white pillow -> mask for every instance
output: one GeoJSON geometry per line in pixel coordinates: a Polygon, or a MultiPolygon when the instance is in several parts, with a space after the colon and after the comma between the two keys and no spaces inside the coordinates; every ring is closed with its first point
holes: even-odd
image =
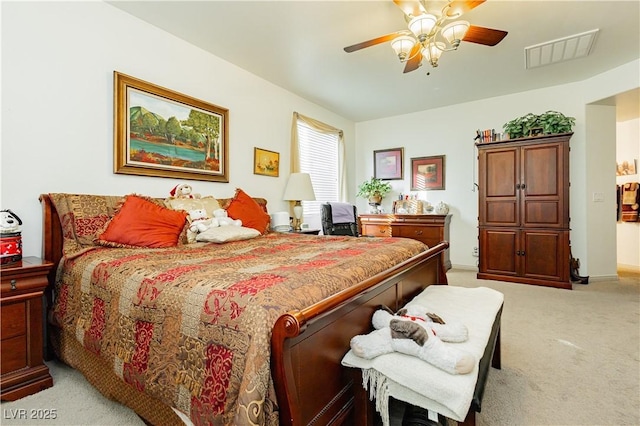
{"type": "Polygon", "coordinates": [[[220,243],[250,239],[261,235],[260,232],[253,228],[234,226],[222,226],[218,227],[211,227],[203,232],[198,234],[196,237],[196,241],[203,242],[209,242],[220,243]]]}

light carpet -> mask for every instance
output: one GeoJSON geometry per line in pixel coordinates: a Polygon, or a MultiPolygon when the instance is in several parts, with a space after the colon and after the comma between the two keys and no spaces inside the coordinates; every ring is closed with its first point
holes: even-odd
{"type": "MultiPolygon", "coordinates": [[[[503,292],[505,301],[502,317],[502,370],[491,369],[483,398],[482,412],[477,415],[478,426],[519,425],[640,425],[640,274],[620,274],[620,281],[592,282],[586,285],[573,284],[574,291],[487,280],[477,280],[475,271],[451,270],[447,274],[450,285],[469,287],[484,286],[503,292]]],[[[49,362],[55,385],[51,388],[14,402],[2,402],[1,425],[145,425],[132,411],[103,397],[76,371],[57,362],[49,362]],[[9,417],[19,409],[56,409],[56,420],[13,419],[9,417]]],[[[392,426],[401,426],[402,409],[392,411],[392,426]]]]}

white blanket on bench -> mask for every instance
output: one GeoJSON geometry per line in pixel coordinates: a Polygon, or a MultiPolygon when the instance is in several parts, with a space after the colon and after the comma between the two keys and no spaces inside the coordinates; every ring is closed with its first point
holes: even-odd
{"type": "MultiPolygon", "coordinates": [[[[376,409],[380,413],[385,426],[389,425],[388,402],[389,395],[402,401],[431,410],[457,421],[463,421],[469,409],[478,377],[478,363],[471,373],[463,375],[452,375],[417,358],[399,353],[384,354],[371,360],[361,358],[349,351],[342,360],[343,366],[362,368],[364,388],[369,390],[371,396],[376,398],[376,409]]],[[[459,320],[467,326],[470,338],[464,343],[450,343],[473,354],[478,362],[482,357],[491,332],[496,315],[503,303],[503,293],[485,287],[467,288],[445,285],[431,285],[406,305],[416,304],[422,306],[446,319],[459,320]]]]}

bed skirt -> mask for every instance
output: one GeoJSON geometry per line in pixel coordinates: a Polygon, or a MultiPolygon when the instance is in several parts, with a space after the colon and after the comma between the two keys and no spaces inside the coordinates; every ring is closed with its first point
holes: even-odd
{"type": "Polygon", "coordinates": [[[107,398],[118,402],[132,409],[149,424],[168,426],[184,426],[184,422],[180,418],[172,409],[158,400],[136,390],[125,382],[114,373],[112,368],[102,359],[83,348],[74,335],[65,332],[55,327],[50,327],[51,337],[54,350],[59,359],[82,373],[89,382],[107,398]]]}

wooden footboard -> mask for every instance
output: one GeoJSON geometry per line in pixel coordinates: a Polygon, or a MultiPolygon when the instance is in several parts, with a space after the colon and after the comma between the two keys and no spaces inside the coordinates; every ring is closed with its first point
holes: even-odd
{"type": "Polygon", "coordinates": [[[381,303],[396,311],[430,284],[447,283],[443,265],[443,252],[450,244],[443,242],[423,253],[387,271],[301,311],[290,312],[279,318],[273,330],[272,343],[272,368],[279,406],[281,425],[309,425],[372,424],[372,410],[362,386],[358,372],[341,366],[341,359],[349,349],[349,341],[355,335],[368,333],[371,329],[371,317],[381,303]]]}
{"type": "MultiPolygon", "coordinates": [[[[309,425],[372,424],[373,411],[361,384],[358,370],[341,367],[341,359],[349,349],[349,341],[354,335],[368,333],[371,329],[371,316],[381,303],[396,311],[430,284],[447,282],[444,267],[444,252],[450,245],[444,242],[394,267],[342,292],[300,311],[290,312],[279,318],[274,328],[272,338],[272,372],[278,399],[280,421],[281,425],[309,425]]],[[[43,210],[43,258],[54,263],[49,282],[54,283],[57,266],[62,256],[62,231],[58,215],[49,196],[43,194],[40,198],[43,210]]],[[[155,410],[151,407],[148,411],[137,413],[147,419],[151,419],[155,410]]],[[[132,406],[129,400],[126,405],[132,406]]]]}

